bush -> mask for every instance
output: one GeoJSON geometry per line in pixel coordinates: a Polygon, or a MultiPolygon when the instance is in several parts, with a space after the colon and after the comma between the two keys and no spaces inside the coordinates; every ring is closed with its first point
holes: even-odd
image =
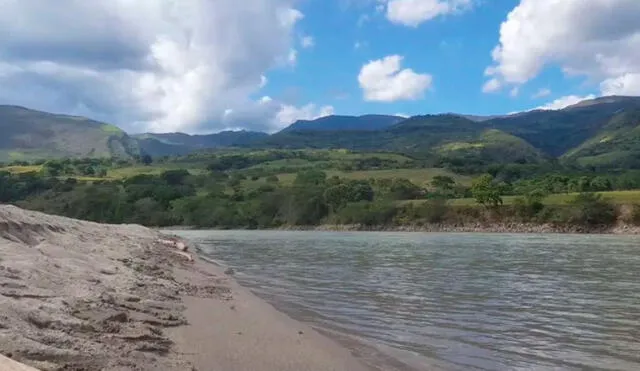
{"type": "Polygon", "coordinates": [[[544,205],[542,201],[544,197],[543,193],[534,191],[529,193],[525,196],[516,198],[514,205],[516,215],[523,221],[529,221],[537,217],[540,212],[544,209],[544,205]]]}
{"type": "Polygon", "coordinates": [[[444,222],[451,208],[447,204],[446,200],[442,199],[432,199],[416,205],[412,204],[407,205],[401,209],[397,219],[402,224],[416,223],[421,224],[436,224],[444,222]]]}
{"type": "Polygon", "coordinates": [[[333,216],[333,222],[337,224],[358,224],[370,226],[376,225],[377,226],[389,225],[393,220],[398,210],[392,203],[368,202],[360,202],[356,203],[350,203],[333,216]]]}
{"type": "Polygon", "coordinates": [[[640,204],[633,204],[631,210],[629,214],[628,221],[628,222],[634,225],[639,226],[640,226],[640,204]]]}
{"type": "Polygon", "coordinates": [[[571,207],[571,212],[570,223],[574,224],[594,226],[599,225],[612,225],[617,219],[617,211],[615,206],[608,200],[603,198],[600,194],[592,193],[580,193],[569,203],[571,207]]]}

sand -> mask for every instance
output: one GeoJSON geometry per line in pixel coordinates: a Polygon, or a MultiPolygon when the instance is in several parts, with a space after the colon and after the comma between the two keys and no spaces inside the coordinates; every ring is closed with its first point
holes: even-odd
{"type": "Polygon", "coordinates": [[[190,261],[159,241],[165,237],[157,231],[134,225],[113,226],[81,221],[23,210],[12,206],[0,205],[0,355],[0,370],[104,370],[113,371],[136,370],[204,370],[325,371],[338,370],[363,371],[372,369],[333,340],[279,312],[225,275],[222,268],[194,256],[195,261],[190,261]]]}

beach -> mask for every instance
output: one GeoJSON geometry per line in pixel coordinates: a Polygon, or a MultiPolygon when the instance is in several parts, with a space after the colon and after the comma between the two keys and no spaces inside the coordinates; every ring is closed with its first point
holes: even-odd
{"type": "Polygon", "coordinates": [[[167,238],[161,232],[135,225],[105,225],[28,211],[0,204],[0,356],[2,370],[211,370],[232,371],[249,370],[282,371],[343,370],[360,371],[377,369],[366,364],[339,343],[308,326],[285,315],[238,284],[224,268],[200,258],[192,247],[186,253],[161,242],[167,238]]]}

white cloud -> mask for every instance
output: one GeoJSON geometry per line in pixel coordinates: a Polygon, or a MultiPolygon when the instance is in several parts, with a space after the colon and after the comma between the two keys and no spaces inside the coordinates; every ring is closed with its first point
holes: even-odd
{"type": "Polygon", "coordinates": [[[276,116],[277,123],[282,127],[284,127],[293,123],[298,120],[313,120],[322,117],[329,116],[334,114],[334,108],[331,106],[318,107],[314,104],[308,104],[301,107],[297,107],[290,105],[282,105],[276,116]]]}
{"type": "Polygon", "coordinates": [[[532,95],[532,98],[535,99],[542,98],[550,95],[551,94],[551,90],[547,88],[540,88],[536,93],[532,95]]]}
{"type": "Polygon", "coordinates": [[[266,86],[268,82],[268,78],[266,76],[262,75],[261,74],[259,88],[262,88],[266,86]]]}
{"type": "Polygon", "coordinates": [[[0,16],[0,100],[6,103],[26,105],[38,109],[86,115],[118,124],[129,130],[184,131],[196,132],[220,130],[242,124],[251,129],[270,130],[279,111],[249,98],[266,84],[265,71],[278,66],[280,62],[295,63],[296,51],[292,48],[296,24],[304,17],[301,12],[293,8],[294,0],[261,0],[243,1],[221,0],[134,0],[98,1],[60,0],[54,2],[39,0],[2,1],[0,16]],[[239,120],[251,117],[251,121],[230,121],[234,117],[239,120]]]}
{"type": "Polygon", "coordinates": [[[501,88],[501,84],[499,80],[494,78],[495,79],[491,79],[484,84],[482,90],[483,92],[488,93],[496,92],[501,88]]]}
{"type": "Polygon", "coordinates": [[[298,53],[296,49],[292,48],[293,49],[290,49],[288,54],[286,63],[292,66],[296,65],[297,61],[297,57],[298,53]]]}
{"type": "Polygon", "coordinates": [[[432,85],[432,76],[428,74],[420,74],[415,72],[409,68],[401,69],[401,64],[403,57],[396,55],[391,55],[382,59],[371,61],[362,67],[358,77],[359,84],[364,93],[364,100],[371,101],[391,102],[401,100],[413,100],[421,98],[426,90],[432,85]]]}
{"type": "Polygon", "coordinates": [[[578,103],[585,100],[595,99],[596,97],[595,95],[591,94],[592,95],[582,96],[571,95],[562,97],[555,100],[542,106],[536,107],[536,109],[549,110],[559,110],[578,103]]]}
{"type": "Polygon", "coordinates": [[[389,20],[394,23],[401,24],[406,26],[415,27],[422,23],[433,19],[439,16],[443,16],[449,14],[454,14],[471,8],[473,0],[380,0],[381,3],[386,2],[386,15],[389,20]]]}
{"type": "Polygon", "coordinates": [[[536,77],[546,65],[559,65],[566,74],[586,76],[590,81],[602,81],[602,94],[627,94],[640,95],[640,23],[637,18],[640,13],[640,0],[522,0],[510,13],[500,27],[500,41],[492,53],[495,64],[488,68],[485,74],[498,81],[491,86],[521,85],[536,77]]]}
{"type": "Polygon", "coordinates": [[[306,49],[308,48],[312,48],[315,44],[315,41],[313,37],[311,36],[305,36],[301,38],[300,42],[302,47],[306,49]]]}
{"type": "Polygon", "coordinates": [[[640,95],[640,73],[626,73],[622,75],[604,80],[600,85],[601,91],[603,95],[640,95]]]}
{"type": "Polygon", "coordinates": [[[223,123],[226,127],[233,128],[240,128],[239,123],[264,119],[268,120],[260,129],[269,132],[275,132],[289,125],[298,120],[310,120],[334,114],[334,110],[333,106],[321,106],[311,103],[298,107],[294,105],[281,102],[269,96],[263,96],[256,101],[246,105],[230,110],[226,110],[223,123]]]}
{"type": "Polygon", "coordinates": [[[510,96],[515,98],[516,97],[519,95],[519,87],[517,86],[515,87],[513,87],[510,92],[510,96]]]}

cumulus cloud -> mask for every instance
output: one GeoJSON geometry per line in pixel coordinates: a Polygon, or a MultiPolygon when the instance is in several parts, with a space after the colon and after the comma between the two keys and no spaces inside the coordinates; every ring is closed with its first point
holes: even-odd
{"type": "Polygon", "coordinates": [[[261,123],[251,129],[271,132],[279,130],[293,123],[298,120],[310,120],[334,114],[334,107],[329,105],[325,106],[318,106],[312,103],[309,103],[300,107],[290,104],[283,103],[268,96],[262,96],[258,101],[253,104],[227,110],[223,116],[223,125],[228,128],[234,129],[247,127],[241,124],[247,122],[261,123]]]}
{"type": "Polygon", "coordinates": [[[313,37],[311,36],[303,36],[300,41],[302,47],[306,49],[311,48],[315,45],[315,41],[313,37]]]}
{"type": "Polygon", "coordinates": [[[546,65],[559,65],[566,74],[585,76],[593,81],[601,81],[602,94],[625,94],[640,95],[640,23],[637,19],[640,12],[640,1],[636,0],[522,0],[509,14],[500,29],[500,41],[492,53],[494,64],[486,69],[485,73],[489,78],[489,82],[485,84],[484,91],[495,91],[506,85],[521,85],[536,77],[546,65]]]}
{"type": "Polygon", "coordinates": [[[559,110],[576,104],[582,101],[586,100],[595,99],[596,97],[595,95],[591,94],[592,95],[582,96],[571,95],[562,97],[544,105],[538,107],[535,109],[548,110],[559,110]]]}
{"type": "Polygon", "coordinates": [[[398,55],[391,55],[382,59],[371,61],[362,67],[358,77],[359,84],[363,91],[365,100],[370,101],[391,102],[401,100],[415,100],[421,98],[426,90],[432,85],[432,75],[416,73],[410,68],[400,69],[403,57],[398,55]]]}
{"type": "Polygon", "coordinates": [[[534,99],[537,99],[545,97],[550,95],[551,94],[551,90],[547,88],[540,88],[536,93],[532,95],[533,100],[534,99]]]}
{"type": "Polygon", "coordinates": [[[292,48],[296,26],[304,15],[293,7],[294,0],[261,0],[243,1],[221,0],[119,0],[115,1],[41,0],[22,0],[18,1],[3,1],[0,16],[0,98],[4,103],[20,104],[40,109],[86,115],[116,123],[131,131],[212,131],[241,126],[253,129],[273,130],[280,110],[290,110],[288,104],[273,101],[268,104],[250,99],[267,83],[265,72],[271,68],[295,63],[296,51],[292,48]]]}
{"type": "Polygon", "coordinates": [[[473,4],[473,0],[379,0],[379,6],[386,6],[386,15],[387,19],[394,23],[412,27],[416,27],[422,23],[433,19],[439,16],[458,13],[471,8],[473,4]]]}

